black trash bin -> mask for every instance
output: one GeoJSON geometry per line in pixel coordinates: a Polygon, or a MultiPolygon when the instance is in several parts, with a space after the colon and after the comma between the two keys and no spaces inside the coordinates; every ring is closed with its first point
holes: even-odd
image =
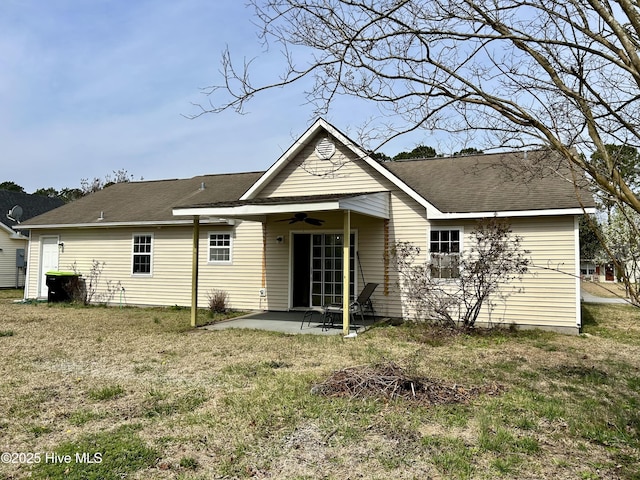
{"type": "Polygon", "coordinates": [[[71,300],[73,291],[78,285],[80,275],[73,272],[55,271],[46,272],[46,284],[48,288],[48,302],[66,302],[71,300]]]}

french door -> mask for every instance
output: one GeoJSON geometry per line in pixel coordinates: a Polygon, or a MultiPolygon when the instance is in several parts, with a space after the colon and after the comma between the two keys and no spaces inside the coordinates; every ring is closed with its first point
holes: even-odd
{"type": "MultiPolygon", "coordinates": [[[[312,307],[327,305],[333,303],[342,303],[343,297],[343,247],[344,235],[340,233],[315,233],[313,234],[294,234],[293,238],[292,301],[292,307],[312,307]]],[[[350,297],[354,299],[355,275],[355,235],[351,233],[350,244],[350,282],[349,289],[350,297]]]]}

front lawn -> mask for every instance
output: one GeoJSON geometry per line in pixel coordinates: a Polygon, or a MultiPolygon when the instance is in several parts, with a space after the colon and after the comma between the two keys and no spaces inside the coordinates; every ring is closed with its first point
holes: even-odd
{"type": "Polygon", "coordinates": [[[350,340],[334,337],[231,330],[211,331],[190,329],[188,309],[88,308],[41,304],[21,305],[10,302],[16,292],[2,291],[0,301],[0,452],[26,453],[32,456],[2,456],[0,478],[200,479],[223,478],[433,478],[640,479],[640,312],[624,305],[585,307],[585,334],[573,337],[537,331],[458,336],[411,326],[376,328],[350,340]],[[426,379],[459,393],[462,403],[427,403],[421,396],[326,396],[317,387],[336,371],[349,367],[367,368],[392,362],[412,377],[426,379]]]}

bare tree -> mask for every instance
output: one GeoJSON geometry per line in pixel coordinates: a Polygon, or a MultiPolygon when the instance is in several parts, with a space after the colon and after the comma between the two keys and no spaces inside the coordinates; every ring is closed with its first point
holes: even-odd
{"type": "Polygon", "coordinates": [[[453,134],[484,133],[486,145],[522,148],[544,145],[558,152],[580,175],[585,171],[599,190],[640,212],[640,201],[605,144],[640,146],[640,14],[636,0],[248,0],[255,10],[262,39],[267,46],[274,44],[282,51],[286,63],[279,79],[270,84],[253,84],[250,61],[237,64],[227,49],[222,56],[223,81],[206,89],[210,101],[197,115],[231,109],[243,112],[247,101],[263,91],[308,79],[314,80],[307,96],[319,114],[328,110],[337,97],[347,95],[377,103],[385,116],[385,124],[380,130],[381,142],[417,129],[442,130],[453,134]],[[591,153],[598,152],[597,161],[592,159],[591,153]]]}
{"type": "Polygon", "coordinates": [[[530,264],[529,252],[521,248],[521,237],[512,234],[509,224],[494,218],[479,221],[470,235],[471,247],[464,253],[450,254],[448,279],[444,280],[433,273],[436,261],[433,257],[426,263],[417,261],[421,249],[410,243],[400,242],[395,246],[394,253],[395,263],[406,309],[413,318],[455,328],[473,328],[483,306],[487,308],[490,319],[497,305],[505,303],[510,295],[520,290],[516,283],[527,272],[530,264]]]}
{"type": "Polygon", "coordinates": [[[125,183],[133,180],[133,175],[130,175],[125,169],[121,169],[113,172],[114,176],[108,174],[102,179],[95,177],[91,180],[85,178],[81,179],[81,187],[82,195],[87,195],[98,191],[108,187],[117,183],[125,183]]]}

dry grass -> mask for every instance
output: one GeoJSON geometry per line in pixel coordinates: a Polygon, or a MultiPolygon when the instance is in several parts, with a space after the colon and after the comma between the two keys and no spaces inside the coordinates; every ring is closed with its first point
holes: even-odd
{"type": "Polygon", "coordinates": [[[103,460],[99,465],[52,465],[0,464],[0,478],[113,478],[190,479],[231,478],[584,478],[638,479],[640,456],[640,333],[638,312],[626,306],[588,306],[588,335],[572,337],[540,332],[500,332],[487,335],[434,335],[417,326],[375,328],[353,341],[323,336],[293,336],[257,331],[206,331],[189,329],[189,311],[170,309],[116,309],[14,304],[9,300],[16,292],[0,292],[0,332],[12,332],[0,337],[0,452],[101,452],[103,460]],[[492,384],[504,385],[507,390],[499,395],[481,395],[461,404],[425,406],[400,398],[337,398],[314,395],[310,389],[345,367],[376,364],[393,361],[413,376],[471,388],[492,384]]]}
{"type": "Polygon", "coordinates": [[[626,298],[626,293],[624,284],[618,283],[598,282],[581,281],[581,287],[582,289],[595,296],[606,298],[626,298]]]}

